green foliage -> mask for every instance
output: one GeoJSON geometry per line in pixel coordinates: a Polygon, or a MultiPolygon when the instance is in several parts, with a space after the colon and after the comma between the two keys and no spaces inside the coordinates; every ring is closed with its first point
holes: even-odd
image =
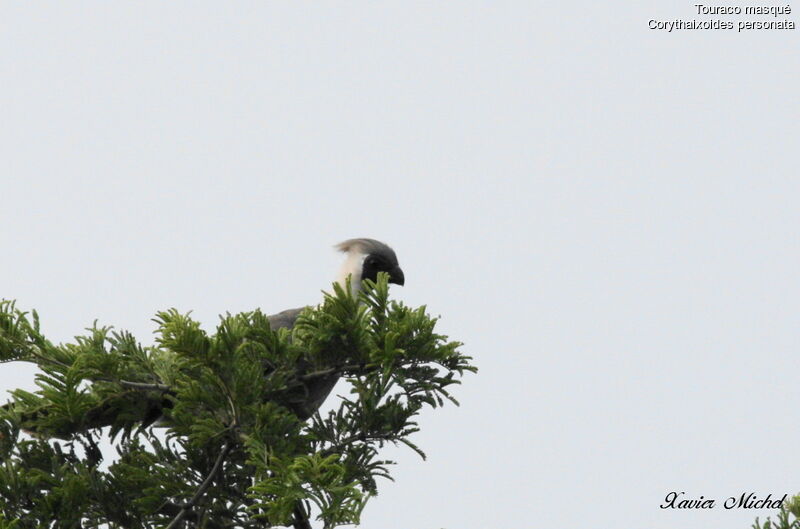
{"type": "Polygon", "coordinates": [[[382,275],[376,284],[367,281],[358,297],[337,285],[320,306],[303,311],[291,332],[271,330],[268,318],[259,311],[225,316],[211,335],[189,316],[173,310],[158,313],[156,345],[144,348],[130,334],[96,326],[70,344],[54,345],[41,334],[37,315],[20,312],[11,301],[0,301],[0,361],[28,361],[38,364],[37,392],[12,391],[13,401],[0,410],[0,529],[58,528],[265,527],[300,524],[309,512],[327,528],[357,522],[368,499],[377,494],[377,477],[389,478],[389,462],[380,459],[379,451],[386,443],[407,445],[425,457],[409,437],[418,430],[416,419],[422,409],[455,401],[449,391],[464,373],[476,370],[458,349],[460,344],[434,332],[436,321],[422,309],[412,309],[388,299],[387,278],[382,275]],[[350,388],[338,407],[322,417],[316,410],[334,383],[344,377],[350,388]],[[119,454],[112,463],[103,462],[98,443],[105,425],[119,454]],[[165,436],[152,431],[156,420],[167,428],[165,436]],[[33,438],[20,435],[21,430],[36,432],[33,438]]]}
{"type": "Polygon", "coordinates": [[[754,529],[800,529],[800,493],[786,502],[778,513],[776,521],[772,521],[769,517],[762,523],[760,523],[758,517],[752,527],[754,529]]]}

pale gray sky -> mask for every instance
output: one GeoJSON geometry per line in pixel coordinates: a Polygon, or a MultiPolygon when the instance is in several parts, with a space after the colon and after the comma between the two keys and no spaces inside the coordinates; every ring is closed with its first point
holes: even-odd
{"type": "MultiPolygon", "coordinates": [[[[37,308],[51,340],[68,340],[94,321],[129,329],[149,344],[153,312],[169,307],[190,310],[210,327],[220,312],[261,308],[270,312],[317,302],[340,263],[330,245],[346,238],[368,235],[396,248],[408,281],[394,296],[442,315],[441,329],[462,342],[481,370],[456,391],[463,405],[423,415],[417,440],[430,456],[424,463],[409,451],[394,451],[396,483],[385,483],[363,515],[364,529],[532,527],[687,529],[744,528],[768,511],[662,511],[658,507],[670,490],[720,499],[749,490],[761,495],[800,492],[797,418],[800,310],[799,247],[800,58],[798,32],[652,32],[648,19],[693,18],[693,2],[102,2],[0,3],[0,297],[16,298],[21,308],[37,308]]],[[[0,373],[0,390],[32,386],[32,369],[7,363],[0,373]]]]}

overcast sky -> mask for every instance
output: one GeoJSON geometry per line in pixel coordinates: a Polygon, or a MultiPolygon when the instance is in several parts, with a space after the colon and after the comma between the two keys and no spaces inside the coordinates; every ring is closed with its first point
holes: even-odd
{"type": "MultiPolygon", "coordinates": [[[[193,313],[210,328],[219,313],[260,308],[270,312],[318,302],[340,265],[332,244],[362,235],[384,240],[397,250],[407,281],[392,294],[412,305],[426,304],[481,369],[455,391],[463,406],[423,414],[417,441],[430,457],[425,463],[408,450],[390,451],[400,463],[363,515],[363,529],[533,527],[677,529],[744,528],[770,511],[665,511],[658,508],[670,490],[721,499],[744,492],[779,495],[800,492],[797,418],[800,314],[799,246],[800,58],[798,32],[649,31],[649,19],[693,18],[693,2],[100,2],[0,3],[0,295],[40,312],[44,330],[53,341],[66,341],[96,320],[130,330],[150,344],[154,311],[173,307],[193,313]]],[[[33,370],[27,365],[0,365],[0,391],[33,386],[33,370]]]]}

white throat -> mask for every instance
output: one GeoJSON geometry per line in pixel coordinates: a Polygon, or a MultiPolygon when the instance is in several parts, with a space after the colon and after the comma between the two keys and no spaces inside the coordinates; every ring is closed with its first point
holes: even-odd
{"type": "Polygon", "coordinates": [[[367,255],[357,251],[349,251],[337,277],[337,281],[344,289],[346,286],[346,279],[350,277],[351,292],[355,295],[360,291],[362,275],[363,263],[367,255]]]}

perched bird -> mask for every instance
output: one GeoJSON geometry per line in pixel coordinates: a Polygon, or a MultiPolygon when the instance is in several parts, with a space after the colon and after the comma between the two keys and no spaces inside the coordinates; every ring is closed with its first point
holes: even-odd
{"type": "MultiPolygon", "coordinates": [[[[345,287],[349,283],[354,295],[360,291],[363,280],[369,279],[375,281],[379,272],[386,272],[389,276],[389,283],[404,285],[404,275],[394,251],[387,245],[374,239],[355,238],[340,243],[334,247],[347,255],[335,281],[345,287]]],[[[302,398],[284,403],[301,419],[305,420],[315,413],[329,395],[339,378],[338,374],[314,378],[307,383],[302,398]]],[[[114,424],[117,419],[115,409],[104,406],[93,410],[81,420],[82,424],[68,426],[64,431],[53,434],[59,437],[64,437],[76,431],[101,427],[114,424]]],[[[172,407],[172,401],[168,398],[148,399],[145,403],[139,396],[141,408],[144,412],[140,421],[144,427],[153,424],[164,425],[163,409],[172,407]]],[[[267,317],[272,329],[292,328],[298,316],[305,307],[286,310],[267,317]]],[[[23,413],[23,423],[35,422],[39,412],[23,413]]],[[[37,433],[26,429],[30,433],[37,433]]]]}
{"type": "MultiPolygon", "coordinates": [[[[384,243],[373,239],[363,238],[345,240],[334,247],[347,255],[337,277],[337,282],[345,288],[348,277],[354,295],[358,292],[364,279],[375,281],[379,272],[383,271],[389,273],[389,283],[404,285],[404,273],[400,267],[394,250],[384,243]]],[[[272,329],[291,328],[304,307],[293,309],[289,309],[274,315],[268,316],[272,329]]]]}
{"type": "MultiPolygon", "coordinates": [[[[337,277],[337,282],[345,288],[349,278],[350,287],[355,295],[361,288],[362,281],[366,279],[375,281],[379,272],[389,273],[389,283],[404,285],[404,274],[393,249],[384,243],[373,239],[359,238],[344,241],[336,245],[336,249],[347,255],[337,277]]],[[[303,420],[313,415],[326,399],[339,379],[339,374],[326,377],[322,377],[307,384],[307,394],[302,401],[291,406],[296,415],[303,420]]],[[[268,317],[272,329],[292,328],[299,314],[305,307],[286,310],[268,317]]]]}

